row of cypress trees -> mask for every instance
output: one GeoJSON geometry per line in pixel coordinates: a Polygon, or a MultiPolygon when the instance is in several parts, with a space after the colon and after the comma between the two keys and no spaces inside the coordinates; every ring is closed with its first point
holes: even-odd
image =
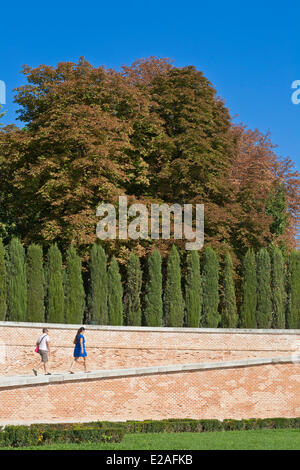
{"type": "Polygon", "coordinates": [[[123,283],[117,260],[113,256],[109,263],[105,252],[101,245],[95,243],[91,248],[86,289],[84,285],[82,263],[72,244],[67,251],[64,268],[61,253],[56,244],[50,247],[44,264],[42,248],[34,243],[29,246],[26,253],[19,239],[13,238],[6,250],[0,239],[0,319],[4,320],[77,324],[88,323],[118,325],[136,325],[180,327],[185,326],[191,327],[260,328],[300,328],[300,252],[292,251],[286,264],[280,248],[260,249],[256,255],[250,248],[243,259],[241,282],[236,290],[235,274],[231,256],[227,252],[221,270],[217,255],[211,247],[205,248],[201,263],[197,251],[188,252],[183,267],[176,245],[172,247],[165,267],[158,250],[154,250],[147,260],[147,265],[143,270],[138,256],[132,253],[127,264],[123,283]]]}

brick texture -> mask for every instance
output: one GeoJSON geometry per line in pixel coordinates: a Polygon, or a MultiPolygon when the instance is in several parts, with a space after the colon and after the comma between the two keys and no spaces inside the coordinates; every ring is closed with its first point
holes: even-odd
{"type": "Polygon", "coordinates": [[[300,416],[300,386],[299,365],[291,364],[255,366],[245,368],[212,370],[109,379],[84,380],[79,382],[62,383],[36,386],[25,386],[17,388],[0,390],[0,423],[71,422],[102,420],[112,421],[175,418],[208,418],[223,419],[230,418],[239,419],[243,418],[290,417],[300,416]]]}
{"type": "MultiPolygon", "coordinates": [[[[289,355],[298,350],[300,355],[300,334],[279,334],[217,333],[182,332],[166,331],[150,331],[146,328],[142,331],[103,329],[91,329],[86,329],[85,336],[90,369],[108,369],[205,362],[209,362],[284,356],[289,355]]],[[[16,375],[32,373],[33,364],[39,361],[39,357],[34,351],[36,339],[41,333],[41,329],[34,327],[10,327],[0,326],[0,375],[16,375]]],[[[77,329],[52,328],[49,324],[49,333],[51,340],[51,360],[49,364],[51,371],[56,372],[67,371],[71,363],[73,351],[73,340],[77,329]]]]}
{"type": "MultiPolygon", "coordinates": [[[[175,418],[232,418],[236,419],[259,417],[300,417],[300,364],[285,364],[272,364],[239,368],[178,372],[127,377],[107,378],[60,383],[31,385],[11,388],[0,388],[0,423],[71,422],[102,420],[112,421],[175,418]]],[[[105,369],[177,364],[248,358],[288,356],[299,348],[299,334],[269,334],[173,332],[150,331],[106,330],[100,328],[86,331],[86,343],[90,369],[105,369]]],[[[0,375],[31,374],[32,365],[37,355],[33,352],[36,339],[40,332],[38,328],[10,327],[0,326],[0,375]]],[[[71,361],[73,348],[72,342],[76,330],[53,328],[49,326],[52,346],[51,371],[55,372],[66,371],[71,361]]]]}

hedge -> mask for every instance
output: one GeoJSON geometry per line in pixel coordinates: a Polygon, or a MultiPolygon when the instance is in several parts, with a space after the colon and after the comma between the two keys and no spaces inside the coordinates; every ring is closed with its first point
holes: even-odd
{"type": "Polygon", "coordinates": [[[20,447],[33,446],[57,443],[108,442],[120,442],[126,433],[163,433],[228,431],[245,430],[278,429],[300,429],[300,418],[269,418],[263,419],[254,418],[240,420],[230,419],[226,419],[222,421],[214,419],[178,419],[112,422],[93,422],[82,424],[65,423],[55,424],[34,424],[30,426],[7,426],[0,431],[0,447],[20,447]]]}
{"type": "Polygon", "coordinates": [[[125,429],[121,427],[105,428],[101,426],[83,425],[74,424],[69,426],[61,425],[42,425],[20,426],[6,426],[0,433],[0,447],[22,447],[42,445],[46,445],[56,443],[71,443],[94,442],[121,442],[125,433],[125,429]]]}

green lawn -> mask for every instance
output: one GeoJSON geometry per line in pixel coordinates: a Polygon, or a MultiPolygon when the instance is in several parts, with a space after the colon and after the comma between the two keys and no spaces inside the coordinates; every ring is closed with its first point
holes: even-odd
{"type": "Polygon", "coordinates": [[[186,433],[127,434],[121,443],[117,444],[54,444],[50,446],[28,447],[23,449],[44,450],[257,450],[300,450],[300,429],[277,429],[274,430],[236,431],[220,432],[186,433]]]}

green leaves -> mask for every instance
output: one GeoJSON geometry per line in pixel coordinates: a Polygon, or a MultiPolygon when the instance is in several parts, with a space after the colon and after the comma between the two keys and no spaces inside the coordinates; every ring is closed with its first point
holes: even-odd
{"type": "Polygon", "coordinates": [[[52,323],[64,323],[65,319],[64,310],[64,295],[63,282],[62,259],[61,253],[57,245],[55,244],[49,248],[48,252],[46,268],[47,301],[46,316],[47,322],[52,323]]]}
{"type": "Polygon", "coordinates": [[[207,247],[204,251],[203,262],[202,284],[203,286],[203,303],[200,323],[202,327],[213,328],[218,328],[220,317],[218,310],[219,302],[219,263],[218,258],[215,252],[211,247],[207,247]]]}
{"type": "Polygon", "coordinates": [[[257,302],[257,288],[256,265],[255,254],[252,249],[248,249],[243,261],[242,294],[240,325],[243,328],[256,328],[257,326],[256,314],[257,302]]]}
{"type": "Polygon", "coordinates": [[[90,279],[88,301],[88,307],[89,321],[91,321],[101,325],[106,325],[108,321],[108,307],[107,303],[108,289],[107,264],[107,256],[101,245],[95,243],[92,247],[90,253],[89,267],[90,273],[90,279]]]}
{"type": "Polygon", "coordinates": [[[65,321],[69,324],[82,324],[84,315],[85,305],[85,294],[82,276],[82,265],[81,260],[72,244],[68,249],[66,255],[65,291],[65,321]]]}
{"type": "Polygon", "coordinates": [[[202,307],[202,286],[200,272],[200,267],[199,256],[197,251],[189,251],[187,257],[187,270],[185,282],[185,298],[186,320],[185,322],[187,327],[194,327],[198,328],[200,324],[200,319],[202,307]]]}
{"type": "Polygon", "coordinates": [[[164,293],[164,306],[165,326],[174,327],[182,327],[184,320],[184,303],[181,288],[181,277],[180,258],[175,244],[173,244],[168,257],[165,288],[164,293]]]}
{"type": "Polygon", "coordinates": [[[146,326],[162,326],[163,318],[162,290],[162,260],[159,252],[156,248],[148,258],[147,262],[148,264],[148,268],[146,285],[145,302],[144,312],[145,322],[146,326]]]}
{"type": "Polygon", "coordinates": [[[125,312],[126,324],[130,326],[140,326],[142,321],[141,303],[141,299],[142,273],[140,265],[140,261],[137,255],[131,253],[128,261],[127,270],[127,279],[125,295],[125,312]]]}
{"type": "Polygon", "coordinates": [[[27,284],[25,258],[25,251],[21,243],[17,238],[13,238],[10,243],[8,249],[8,273],[8,285],[7,283],[8,291],[8,319],[11,321],[25,321],[27,317],[27,284]]]}

